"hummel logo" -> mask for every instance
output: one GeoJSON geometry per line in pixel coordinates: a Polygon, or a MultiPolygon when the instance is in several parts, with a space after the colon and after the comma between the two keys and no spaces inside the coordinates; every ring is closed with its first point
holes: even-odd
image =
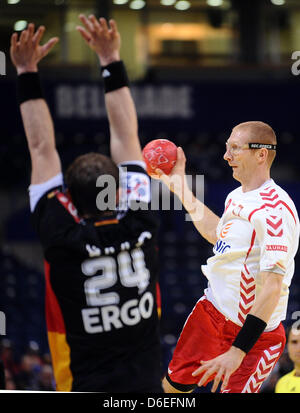
{"type": "Polygon", "coordinates": [[[102,72],[102,77],[105,78],[111,76],[111,74],[107,69],[103,69],[105,70],[102,72]]]}
{"type": "Polygon", "coordinates": [[[276,216],[271,215],[270,217],[266,219],[267,227],[267,232],[270,236],[275,237],[281,237],[283,234],[282,224],[283,224],[282,218],[279,218],[276,216]]]}

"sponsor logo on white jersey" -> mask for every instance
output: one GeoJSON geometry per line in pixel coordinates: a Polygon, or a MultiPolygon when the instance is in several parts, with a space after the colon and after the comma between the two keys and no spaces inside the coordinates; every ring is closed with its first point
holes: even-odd
{"type": "Polygon", "coordinates": [[[223,254],[225,252],[232,247],[224,241],[223,241],[219,239],[216,243],[213,250],[215,254],[220,253],[218,254],[223,254]]]}

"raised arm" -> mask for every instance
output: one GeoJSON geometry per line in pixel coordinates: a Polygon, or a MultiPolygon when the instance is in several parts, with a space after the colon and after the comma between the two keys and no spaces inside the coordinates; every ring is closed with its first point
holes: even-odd
{"type": "Polygon", "coordinates": [[[166,185],[181,201],[185,209],[189,214],[198,232],[209,242],[214,245],[217,240],[217,236],[216,231],[220,218],[200,201],[194,195],[191,189],[189,188],[185,173],[186,157],[181,147],[178,147],[177,152],[177,161],[170,175],[165,175],[161,170],[157,169],[157,175],[152,175],[153,178],[162,180],[166,185]]]}
{"type": "Polygon", "coordinates": [[[19,39],[17,33],[12,34],[10,51],[11,59],[16,68],[18,76],[18,84],[20,109],[29,149],[32,163],[31,184],[38,184],[46,181],[61,172],[61,166],[59,157],[56,150],[53,124],[50,112],[39,88],[38,67],[38,62],[47,55],[54,45],[58,42],[58,38],[51,38],[47,43],[42,46],[40,42],[46,27],[40,26],[35,33],[34,24],[30,23],[27,29],[21,32],[19,39]]]}
{"type": "MultiPolygon", "coordinates": [[[[126,161],[143,159],[138,134],[138,124],[135,106],[128,85],[105,93],[105,102],[109,121],[110,133],[110,146],[112,158],[117,164],[126,161]]],[[[77,29],[90,48],[97,54],[102,68],[107,68],[108,77],[110,75],[111,65],[116,62],[120,62],[120,49],[121,41],[115,20],[109,20],[109,27],[104,17],[97,20],[94,15],[87,17],[81,14],[79,17],[84,27],[78,25],[77,29]]],[[[107,75],[103,71],[103,76],[107,75]]]]}

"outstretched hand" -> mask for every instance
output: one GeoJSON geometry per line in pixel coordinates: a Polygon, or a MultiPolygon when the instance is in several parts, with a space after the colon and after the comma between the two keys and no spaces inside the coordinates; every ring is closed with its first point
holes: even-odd
{"type": "Polygon", "coordinates": [[[84,27],[80,26],[76,27],[89,47],[96,52],[100,60],[101,65],[105,66],[115,61],[120,60],[120,51],[121,41],[116,22],[113,20],[109,20],[109,27],[105,18],[99,18],[98,21],[94,15],[87,17],[82,14],[78,16],[84,27]]]}
{"type": "Polygon", "coordinates": [[[38,70],[37,66],[40,60],[44,58],[50,51],[59,40],[59,38],[55,37],[51,38],[48,42],[43,45],[40,45],[40,42],[45,31],[45,27],[41,26],[35,31],[34,23],[30,23],[27,28],[28,29],[23,30],[18,39],[18,33],[14,33],[11,37],[10,55],[13,63],[17,70],[17,73],[20,74],[26,72],[35,72],[38,70]]]}

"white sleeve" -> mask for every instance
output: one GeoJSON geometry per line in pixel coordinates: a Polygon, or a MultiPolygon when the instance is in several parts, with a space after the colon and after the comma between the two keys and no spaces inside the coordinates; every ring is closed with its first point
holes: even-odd
{"type": "Polygon", "coordinates": [[[29,193],[30,203],[30,208],[31,212],[33,212],[38,202],[45,193],[53,188],[63,185],[63,175],[64,174],[60,173],[59,174],[53,177],[47,181],[40,184],[38,184],[30,185],[28,189],[29,193]]]}
{"type": "Polygon", "coordinates": [[[118,210],[120,212],[127,212],[131,205],[137,201],[147,204],[151,201],[151,182],[150,178],[146,172],[146,164],[141,161],[127,161],[119,164],[120,176],[120,182],[121,196],[119,201],[118,210]],[[133,166],[138,166],[144,170],[144,172],[134,170],[133,166]]]}
{"type": "Polygon", "coordinates": [[[288,264],[293,248],[293,235],[295,226],[290,217],[290,214],[284,209],[280,209],[272,210],[272,212],[264,212],[256,213],[253,218],[253,222],[261,250],[260,261],[260,271],[269,271],[285,275],[288,264]]]}

